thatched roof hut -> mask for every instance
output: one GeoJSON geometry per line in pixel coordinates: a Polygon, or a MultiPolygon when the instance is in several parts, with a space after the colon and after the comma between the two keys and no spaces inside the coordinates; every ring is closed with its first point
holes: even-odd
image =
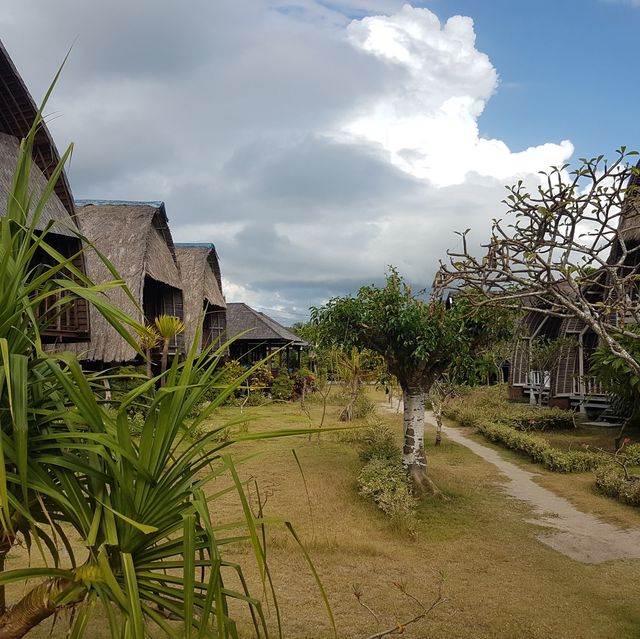
{"type": "Polygon", "coordinates": [[[288,369],[300,367],[300,351],[308,346],[306,342],[271,318],[243,303],[227,303],[227,339],[240,335],[230,346],[230,357],[244,363],[252,363],[263,359],[269,355],[275,350],[284,348],[279,357],[271,361],[272,368],[277,369],[283,367],[288,369]]]}
{"type": "Polygon", "coordinates": [[[204,313],[202,340],[199,349],[206,345],[219,343],[226,330],[226,311],[227,305],[222,292],[222,282],[218,256],[214,246],[210,244],[178,243],[175,248],[183,284],[185,335],[185,348],[189,349],[193,342],[198,324],[204,313]]]}
{"type": "MultiPolygon", "coordinates": [[[[144,317],[121,288],[113,289],[108,292],[109,299],[120,308],[141,321],[153,322],[154,318],[163,313],[183,318],[182,284],[174,245],[168,225],[164,202],[138,202],[126,201],[82,200],[76,202],[80,229],[87,238],[114,266],[125,282],[143,313],[144,317]]],[[[89,343],[79,344],[74,348],[82,359],[107,363],[120,363],[134,361],[136,353],[98,313],[92,313],[92,338],[89,343]]],[[[112,276],[96,252],[89,248],[87,252],[88,275],[96,284],[113,280],[112,276]]]]}
{"type": "MultiPolygon", "coordinates": [[[[0,217],[5,214],[11,185],[16,166],[21,140],[26,137],[35,120],[38,110],[33,99],[4,47],[0,41],[0,217]]],[[[81,271],[86,272],[84,257],[78,254],[82,247],[77,231],[73,198],[65,172],[63,172],[56,183],[54,192],[47,202],[36,228],[42,230],[52,223],[47,239],[48,243],[66,257],[75,256],[74,265],[81,271]]],[[[84,300],[77,300],[61,313],[56,313],[42,333],[43,340],[50,342],[67,342],[89,338],[89,326],[88,305],[84,300]]],[[[40,197],[61,158],[44,122],[38,130],[33,147],[33,164],[31,168],[31,186],[34,202],[40,197]]],[[[44,262],[50,259],[41,251],[34,259],[44,262]]],[[[47,313],[44,304],[40,313],[47,313]]]]}

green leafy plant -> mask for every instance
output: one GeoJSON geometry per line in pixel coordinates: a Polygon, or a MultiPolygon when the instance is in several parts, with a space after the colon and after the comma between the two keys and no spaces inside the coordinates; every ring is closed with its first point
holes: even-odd
{"type": "Polygon", "coordinates": [[[294,382],[284,368],[274,380],[271,386],[271,395],[273,399],[284,401],[288,401],[292,399],[294,386],[294,382]]]}
{"type": "Polygon", "coordinates": [[[595,469],[604,461],[603,456],[595,452],[578,450],[574,451],[562,451],[554,448],[545,440],[537,436],[517,431],[510,426],[479,420],[474,424],[478,431],[491,441],[500,443],[509,448],[518,452],[532,461],[543,465],[551,471],[567,473],[584,472],[595,469]]]}
{"type": "MultiPolygon", "coordinates": [[[[226,451],[232,440],[221,436],[228,424],[204,429],[204,420],[256,371],[257,366],[244,372],[230,383],[222,383],[226,372],[220,365],[224,352],[210,347],[197,357],[194,346],[181,363],[177,357],[158,378],[144,378],[109,407],[104,400],[104,375],[87,375],[73,354],[46,354],[40,336],[51,310],[62,309],[82,296],[140,353],[135,335],[141,332],[137,322],[109,303],[102,291],[125,286],[106,260],[115,281],[95,287],[73,264],[74,257],[61,256],[47,241],[50,225],[36,231],[47,197],[51,195],[70,150],[62,158],[41,198],[33,203],[29,189],[33,144],[41,120],[40,111],[28,137],[23,141],[5,215],[0,222],[0,526],[0,637],[21,637],[46,618],[72,606],[74,611],[68,636],[79,639],[90,630],[96,609],[102,610],[113,638],[142,639],[152,632],[171,637],[238,637],[229,602],[236,601],[250,608],[256,637],[268,634],[261,604],[249,594],[240,568],[223,553],[231,542],[250,543],[264,584],[269,581],[266,554],[259,528],[272,520],[253,515],[233,461],[226,451]],[[233,489],[245,515],[241,522],[212,521],[217,499],[233,489]],[[24,544],[30,553],[29,567],[4,570],[5,556],[18,544],[24,544]],[[150,402],[142,420],[139,439],[132,438],[130,412],[145,396],[150,402]],[[5,606],[4,586],[23,581],[27,591],[9,606],[5,606]],[[208,483],[225,473],[231,480],[231,488],[214,494],[207,493],[208,483]],[[220,389],[214,400],[191,421],[186,418],[203,402],[212,385],[220,389]],[[34,266],[36,250],[49,256],[47,263],[34,266]],[[239,592],[226,586],[231,574],[240,585],[239,592]],[[44,320],[38,308],[46,300],[48,312],[44,320]],[[168,615],[184,624],[179,631],[168,615]],[[165,386],[156,388],[161,377],[165,386]]],[[[272,432],[237,435],[244,440],[275,436],[272,432]]],[[[284,522],[295,540],[299,541],[290,523],[284,522]]],[[[159,327],[166,344],[169,332],[159,327]]],[[[193,345],[201,342],[199,331],[193,345]]],[[[293,435],[307,430],[290,430],[293,435]]]]}

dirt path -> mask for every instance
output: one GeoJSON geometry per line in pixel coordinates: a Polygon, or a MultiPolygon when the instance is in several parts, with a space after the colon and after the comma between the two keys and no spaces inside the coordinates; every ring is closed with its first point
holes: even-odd
{"type": "MultiPolygon", "coordinates": [[[[603,521],[593,515],[579,511],[567,500],[540,486],[534,480],[536,474],[524,470],[514,464],[503,459],[498,452],[467,437],[464,429],[443,427],[443,433],[451,440],[468,448],[473,452],[498,468],[508,481],[502,485],[505,492],[510,496],[528,503],[534,507],[534,518],[527,521],[534,524],[544,526],[551,530],[538,535],[539,540],[561,553],[577,561],[585,563],[600,563],[613,560],[629,558],[640,559],[640,529],[624,530],[603,521]]],[[[379,406],[387,411],[395,412],[396,408],[383,404],[379,406]]],[[[426,418],[431,423],[435,423],[432,413],[428,412],[426,418]]]]}

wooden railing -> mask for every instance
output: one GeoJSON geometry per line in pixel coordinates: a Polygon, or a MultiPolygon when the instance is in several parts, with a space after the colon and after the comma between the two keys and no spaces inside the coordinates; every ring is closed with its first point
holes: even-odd
{"type": "Polygon", "coordinates": [[[607,395],[603,389],[602,384],[594,376],[584,376],[582,377],[575,377],[573,380],[573,394],[579,396],[607,395]]]}
{"type": "Polygon", "coordinates": [[[529,386],[539,389],[544,379],[543,389],[549,389],[550,387],[551,374],[550,371],[529,371],[528,378],[529,386]]]}

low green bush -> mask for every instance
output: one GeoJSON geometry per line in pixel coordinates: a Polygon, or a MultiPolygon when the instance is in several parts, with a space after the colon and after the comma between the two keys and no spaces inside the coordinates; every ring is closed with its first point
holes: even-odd
{"type": "Polygon", "coordinates": [[[496,385],[488,387],[476,387],[472,389],[460,388],[460,397],[448,402],[444,407],[443,414],[465,426],[474,426],[477,421],[483,420],[507,424],[517,429],[526,431],[533,430],[545,431],[556,430],[570,430],[576,427],[573,413],[557,408],[539,407],[526,404],[515,403],[508,400],[506,385],[496,385]]]}
{"type": "Polygon", "coordinates": [[[393,431],[383,423],[377,423],[363,430],[360,441],[361,446],[360,455],[361,460],[367,462],[376,459],[384,459],[396,461],[401,461],[401,451],[394,439],[393,431]]]}
{"type": "Polygon", "coordinates": [[[625,459],[628,464],[632,466],[640,466],[640,442],[635,444],[631,444],[624,447],[622,452],[624,453],[625,459]]]}
{"type": "Polygon", "coordinates": [[[361,431],[360,446],[360,458],[366,463],[357,477],[358,491],[360,495],[373,500],[380,510],[389,515],[395,528],[412,536],[415,532],[417,523],[415,511],[417,501],[412,495],[410,485],[402,461],[402,453],[395,441],[393,431],[380,420],[376,420],[372,425],[361,431]]]}
{"type": "Polygon", "coordinates": [[[610,465],[604,465],[597,469],[595,484],[597,489],[603,494],[616,499],[631,506],[640,506],[640,478],[635,477],[630,480],[626,479],[623,472],[614,466],[610,465]]]}
{"type": "Polygon", "coordinates": [[[271,395],[273,399],[285,401],[291,400],[292,398],[294,386],[294,382],[286,371],[281,371],[277,377],[273,381],[271,385],[271,395]]]}
{"type": "Polygon", "coordinates": [[[514,420],[514,426],[520,430],[526,431],[531,430],[543,431],[560,430],[568,430],[575,429],[576,425],[573,413],[556,408],[552,408],[543,411],[536,409],[537,414],[514,420]]]}
{"type": "Polygon", "coordinates": [[[411,494],[405,470],[400,459],[372,458],[361,470],[357,479],[359,494],[366,498],[372,499],[379,509],[391,517],[393,524],[400,529],[413,534],[416,528],[416,500],[411,494]]]}
{"type": "Polygon", "coordinates": [[[540,437],[531,434],[518,431],[508,425],[495,423],[485,420],[480,420],[475,425],[478,430],[491,441],[500,443],[511,449],[520,453],[535,462],[543,465],[551,471],[568,473],[577,472],[585,472],[593,469],[603,462],[603,456],[597,453],[586,451],[562,451],[552,447],[547,441],[540,437]]]}
{"type": "Polygon", "coordinates": [[[368,397],[364,391],[359,392],[354,404],[353,415],[354,419],[365,419],[371,417],[375,413],[376,407],[374,402],[368,397]]]}

